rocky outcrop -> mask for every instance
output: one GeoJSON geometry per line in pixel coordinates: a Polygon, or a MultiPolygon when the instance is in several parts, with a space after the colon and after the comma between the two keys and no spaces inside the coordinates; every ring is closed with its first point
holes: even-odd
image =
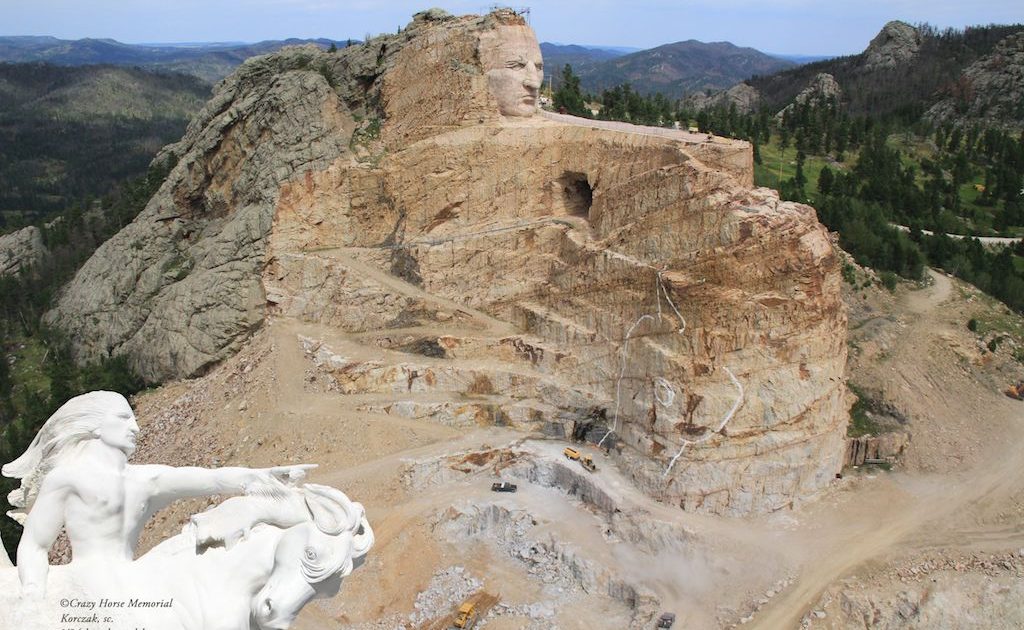
{"type": "Polygon", "coordinates": [[[903,21],[889,21],[870,43],[866,50],[862,53],[861,72],[868,72],[881,69],[892,69],[908,61],[915,56],[921,45],[922,37],[918,30],[903,21]]]}
{"type": "Polygon", "coordinates": [[[25,269],[39,263],[49,253],[42,240],[42,234],[39,228],[35,226],[29,226],[14,232],[0,236],[0,276],[10,275],[17,276],[25,269]]]}
{"type": "Polygon", "coordinates": [[[1003,39],[991,54],[970,65],[957,80],[947,87],[945,96],[927,111],[925,117],[936,123],[950,122],[956,125],[982,124],[1013,129],[1024,127],[1024,65],[1024,31],[1003,39]]]}
{"type": "Polygon", "coordinates": [[[797,108],[808,103],[818,106],[825,106],[831,104],[837,106],[842,97],[842,90],[832,75],[825,73],[818,73],[809,83],[795,98],[793,102],[788,105],[775,116],[780,119],[797,108]]]}
{"type": "Polygon", "coordinates": [[[734,104],[739,113],[749,114],[757,110],[760,103],[760,94],[758,90],[746,83],[739,83],[727,90],[708,93],[699,93],[688,96],[683,100],[686,106],[697,111],[719,107],[731,108],[734,104]]]}
{"type": "Polygon", "coordinates": [[[314,48],[287,50],[279,55],[250,59],[220,87],[188,129],[182,141],[164,151],[158,161],[175,157],[178,162],[161,188],[134,222],[103,244],[78,273],[46,320],[70,333],[78,359],[88,360],[113,354],[126,354],[139,374],[152,381],[196,374],[235,350],[262,320],[266,301],[260,279],[276,200],[283,182],[310,169],[325,166],[347,148],[339,98],[323,75],[309,67],[320,55],[314,48]]]}
{"type": "Polygon", "coordinates": [[[1020,578],[1024,565],[1024,548],[1004,549],[996,543],[988,549],[966,553],[943,549],[937,549],[909,556],[894,555],[871,567],[871,575],[845,578],[826,590],[810,613],[803,618],[801,626],[813,630],[821,628],[876,628],[880,630],[982,627],[1003,630],[1018,628],[1024,624],[1024,585],[1020,578]]]}
{"type": "Polygon", "coordinates": [[[482,31],[525,28],[519,16],[501,11],[484,17],[421,13],[403,32],[335,53],[299,48],[248,61],[221,85],[181,142],[164,152],[179,161],[140,217],[97,252],[67,289],[49,320],[68,331],[80,359],[120,353],[151,380],[194,375],[236,351],[267,318],[304,321],[341,337],[328,353],[304,340],[313,376],[328,390],[369,412],[459,423],[507,424],[552,435],[570,435],[578,422],[594,420],[612,430],[615,455],[645,491],[688,508],[734,514],[778,509],[825,486],[842,464],[847,402],[843,380],[846,318],[840,301],[837,255],[811,207],[782,201],[769,189],[755,189],[749,143],[624,125],[599,128],[580,118],[502,118],[477,52],[482,31]]]}

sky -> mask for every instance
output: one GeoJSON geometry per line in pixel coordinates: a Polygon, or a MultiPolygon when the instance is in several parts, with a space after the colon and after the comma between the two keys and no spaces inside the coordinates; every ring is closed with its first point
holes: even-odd
{"type": "MultiPolygon", "coordinates": [[[[530,21],[540,41],[645,48],[683,40],[726,41],[772,53],[815,55],[841,55],[861,52],[887,21],[898,19],[911,23],[928,22],[940,28],[982,24],[1024,22],[1024,0],[540,0],[503,6],[530,7],[530,21]]],[[[110,38],[129,43],[239,41],[251,42],[269,39],[321,37],[342,40],[393,31],[409,22],[413,13],[435,5],[456,14],[487,12],[495,3],[475,0],[0,0],[0,35],[50,35],[71,40],[85,37],[110,38]]]]}

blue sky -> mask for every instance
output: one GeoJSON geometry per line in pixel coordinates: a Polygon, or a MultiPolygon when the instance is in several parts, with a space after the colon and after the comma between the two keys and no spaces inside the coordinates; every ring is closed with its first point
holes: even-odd
{"type": "MultiPolygon", "coordinates": [[[[768,52],[798,54],[846,54],[860,52],[887,20],[899,19],[913,23],[926,21],[940,27],[995,23],[1024,22],[1024,0],[633,0],[549,0],[533,2],[526,0],[511,6],[531,6],[531,23],[541,41],[635,47],[644,48],[681,40],[728,41],[768,52]]],[[[393,32],[417,11],[435,5],[457,14],[485,12],[494,3],[483,0],[454,1],[362,0],[0,0],[0,35],[52,35],[63,38],[107,37],[126,42],[247,41],[293,37],[361,38],[368,33],[393,32]]]]}

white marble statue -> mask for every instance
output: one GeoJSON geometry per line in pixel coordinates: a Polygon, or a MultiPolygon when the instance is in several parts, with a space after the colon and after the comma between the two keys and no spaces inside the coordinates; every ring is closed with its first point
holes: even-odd
{"type": "Polygon", "coordinates": [[[259,629],[287,629],[305,604],[314,598],[334,596],[339,590],[342,579],[360,564],[375,540],[362,506],[334,488],[309,484],[269,497],[236,497],[194,517],[181,534],[165,541],[133,563],[129,576],[145,576],[148,586],[147,599],[173,599],[176,605],[176,619],[183,627],[210,630],[247,628],[250,618],[259,629]]]}
{"type": "MultiPolygon", "coordinates": [[[[17,574],[23,604],[20,613],[27,628],[53,617],[62,602],[118,596],[173,602],[173,611],[132,611],[119,615],[126,627],[136,627],[140,613],[148,628],[189,629],[252,628],[285,628],[310,598],[335,594],[340,580],[368,550],[374,539],[360,504],[351,502],[342,492],[322,486],[293,487],[312,466],[302,465],[263,469],[178,467],[128,464],[139,428],[126,398],[113,392],[92,392],[69,400],[46,422],[24,455],[3,467],[3,475],[22,479],[21,487],[8,497],[15,510],[9,513],[26,527],[17,551],[17,574]],[[240,493],[255,495],[233,498],[197,516],[183,532],[135,561],[133,557],[141,529],[152,514],[179,498],[240,493]],[[58,592],[45,599],[52,578],[46,555],[63,526],[73,550],[70,566],[58,568],[58,592]]],[[[0,567],[0,594],[10,598],[13,569],[0,567]]]]}
{"type": "Polygon", "coordinates": [[[497,101],[502,115],[516,117],[529,117],[536,113],[539,102],[539,90],[543,82],[543,64],[541,52],[535,35],[529,25],[512,23],[499,25],[480,34],[479,52],[482,65],[488,80],[488,88],[497,101]]]}

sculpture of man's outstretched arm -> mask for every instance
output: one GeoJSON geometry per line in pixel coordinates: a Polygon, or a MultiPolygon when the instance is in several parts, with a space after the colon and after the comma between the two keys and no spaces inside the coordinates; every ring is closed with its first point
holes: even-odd
{"type": "Polygon", "coordinates": [[[50,548],[58,536],[64,524],[64,509],[72,487],[49,475],[43,482],[37,498],[31,509],[31,518],[27,519],[20,543],[17,550],[17,568],[22,587],[23,596],[40,597],[45,594],[48,571],[48,554],[50,548]]]}
{"type": "Polygon", "coordinates": [[[139,465],[133,467],[146,483],[152,509],[159,509],[177,499],[222,494],[236,494],[264,489],[271,491],[275,488],[295,484],[304,478],[307,471],[316,465],[297,465],[258,469],[238,467],[209,468],[193,467],[176,467],[161,465],[139,465]]]}

